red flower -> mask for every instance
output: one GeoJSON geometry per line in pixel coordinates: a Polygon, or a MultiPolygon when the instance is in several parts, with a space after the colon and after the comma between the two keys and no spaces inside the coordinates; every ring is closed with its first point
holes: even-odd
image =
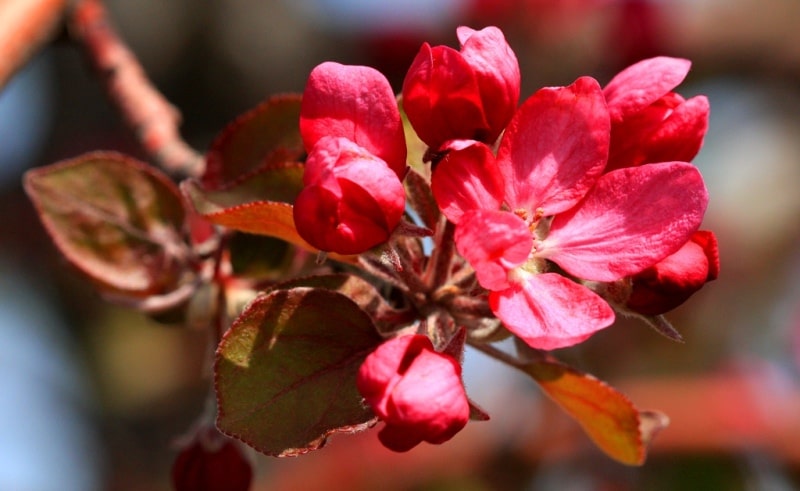
{"type": "Polygon", "coordinates": [[[173,465],[171,474],[173,486],[176,491],[246,491],[250,488],[253,472],[251,464],[243,454],[240,446],[237,442],[222,435],[212,427],[204,427],[199,429],[193,440],[178,455],[173,465]]]}
{"type": "Polygon", "coordinates": [[[296,228],[301,237],[319,249],[344,254],[358,254],[386,241],[401,219],[405,204],[404,190],[400,181],[385,162],[349,140],[339,137],[325,137],[318,141],[307,158],[304,179],[305,186],[296,199],[293,211],[296,228]]]}
{"type": "Polygon", "coordinates": [[[671,161],[691,161],[700,149],[708,126],[709,104],[706,96],[697,96],[687,100],[671,91],[685,78],[691,65],[688,60],[665,57],[656,57],[636,63],[616,75],[606,86],[603,91],[607,101],[612,123],[609,160],[606,171],[649,163],[671,161]]]}
{"type": "Polygon", "coordinates": [[[470,409],[461,379],[461,365],[449,355],[434,351],[431,341],[424,335],[409,335],[392,339],[384,343],[366,358],[358,373],[357,380],[358,389],[375,413],[386,424],[379,433],[379,439],[389,449],[400,452],[407,451],[423,441],[439,444],[450,439],[465,426],[469,418],[470,409]]]}
{"type": "Polygon", "coordinates": [[[428,43],[424,43],[408,71],[402,88],[403,106],[411,124],[422,141],[434,150],[439,150],[444,142],[454,139],[471,139],[491,144],[496,140],[511,118],[518,103],[520,92],[520,72],[516,57],[498,28],[490,27],[477,31],[463,26],[456,29],[461,48],[460,52],[444,45],[431,47],[428,43]]]}
{"type": "Polygon", "coordinates": [[[295,201],[293,212],[296,227],[301,237],[320,250],[348,254],[358,254],[386,241],[401,219],[405,204],[405,195],[401,180],[406,170],[406,146],[399,111],[389,83],[378,71],[367,67],[349,66],[328,62],[318,66],[312,71],[304,93],[300,118],[300,131],[308,154],[304,176],[304,188],[295,201]]]}
{"type": "Polygon", "coordinates": [[[631,310],[646,315],[655,315],[662,314],[680,305],[709,281],[716,279],[719,273],[719,260],[717,240],[711,231],[698,231],[693,234],[688,242],[675,253],[632,277],[632,291],[626,305],[631,310]]]}
{"type": "Polygon", "coordinates": [[[595,80],[584,76],[569,87],[541,89],[520,107],[503,136],[496,160],[488,147],[480,143],[456,142],[433,174],[432,186],[435,198],[446,216],[457,225],[455,239],[458,250],[474,267],[479,283],[489,291],[489,306],[506,327],[534,348],[551,349],[577,344],[614,321],[613,310],[602,298],[575,280],[550,271],[549,261],[577,279],[603,282],[612,281],[638,273],[677,251],[698,228],[707,204],[707,192],[697,169],[685,162],[671,162],[621,169],[602,175],[608,153],[610,120],[601,89],[595,80]]]}

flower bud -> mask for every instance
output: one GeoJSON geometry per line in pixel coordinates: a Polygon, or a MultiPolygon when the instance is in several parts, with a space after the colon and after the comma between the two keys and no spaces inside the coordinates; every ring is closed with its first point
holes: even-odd
{"type": "Polygon", "coordinates": [[[662,314],[680,305],[707,282],[716,279],[719,273],[719,261],[717,241],[713,233],[709,231],[697,231],[681,249],[653,266],[637,274],[632,277],[632,290],[626,304],[627,308],[644,315],[655,315],[662,314]]]}
{"type": "Polygon", "coordinates": [[[651,163],[674,161],[690,162],[696,155],[701,147],[708,127],[709,105],[706,96],[697,96],[686,100],[672,90],[684,79],[690,69],[690,61],[681,59],[665,57],[655,57],[632,65],[615,76],[604,89],[612,122],[609,158],[605,171],[651,163]]]}
{"type": "Polygon", "coordinates": [[[389,449],[400,452],[408,451],[422,441],[437,444],[447,441],[465,426],[469,418],[470,409],[461,378],[461,366],[452,356],[434,351],[431,341],[424,335],[409,335],[395,338],[384,343],[366,358],[358,373],[357,380],[358,389],[375,413],[385,424],[378,435],[381,442],[389,449]]]}
{"type": "Polygon", "coordinates": [[[176,491],[246,491],[250,488],[253,472],[251,464],[243,454],[239,444],[221,434],[215,429],[210,426],[199,429],[193,440],[179,453],[173,465],[171,474],[173,486],[176,491]]]}
{"type": "Polygon", "coordinates": [[[444,142],[454,139],[469,139],[491,144],[497,139],[514,114],[520,94],[520,73],[517,59],[498,27],[490,27],[477,31],[463,26],[458,28],[457,33],[462,49],[458,51],[446,46],[431,46],[425,42],[412,64],[405,78],[402,91],[404,109],[411,124],[422,141],[434,150],[439,150],[444,142]]]}
{"type": "Polygon", "coordinates": [[[386,241],[399,223],[404,211],[405,193],[402,184],[397,176],[385,162],[350,140],[340,137],[323,137],[314,146],[308,156],[304,176],[305,186],[296,199],[293,209],[294,222],[298,232],[302,238],[320,250],[342,254],[358,254],[386,241]]]}

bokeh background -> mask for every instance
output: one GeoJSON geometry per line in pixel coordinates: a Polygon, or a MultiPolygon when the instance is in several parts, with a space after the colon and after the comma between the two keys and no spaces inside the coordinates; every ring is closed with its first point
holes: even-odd
{"type": "MultiPolygon", "coordinates": [[[[424,445],[402,456],[382,449],[373,433],[334,437],[323,450],[295,459],[258,457],[255,489],[452,490],[800,490],[800,137],[800,3],[795,0],[397,0],[389,3],[369,0],[107,0],[113,20],[158,87],[184,115],[183,136],[201,152],[228,121],[274,93],[302,91],[308,72],[322,60],[371,65],[385,72],[398,92],[407,66],[423,41],[457,47],[455,26],[501,26],[521,63],[524,98],[541,86],[568,84],[580,75],[593,75],[603,84],[628,63],[659,54],[691,58],[694,69],[678,91],[685,96],[705,93],[711,101],[711,122],[705,145],[695,162],[704,174],[712,199],[703,228],[715,230],[721,246],[722,275],[669,316],[687,342],[673,343],[640,325],[623,321],[559,356],[621,389],[640,407],[663,410],[672,418],[670,427],[658,435],[644,468],[625,468],[597,452],[576,426],[540,395],[533,382],[475,352],[467,353],[466,382],[470,396],[493,415],[490,422],[472,423],[445,446],[424,445]]],[[[166,490],[175,441],[200,413],[207,389],[204,334],[155,322],[139,314],[105,304],[59,256],[45,234],[20,186],[23,171],[96,149],[113,149],[143,157],[77,50],[63,39],[46,48],[0,95],[0,490],[166,490]]]]}

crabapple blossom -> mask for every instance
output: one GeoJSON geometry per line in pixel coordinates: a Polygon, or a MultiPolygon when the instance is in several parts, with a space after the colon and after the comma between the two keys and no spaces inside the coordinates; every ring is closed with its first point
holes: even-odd
{"type": "Polygon", "coordinates": [[[458,251],[473,265],[479,283],[489,291],[489,306],[506,327],[533,347],[548,350],[576,344],[613,322],[614,312],[606,302],[581,283],[552,270],[551,263],[578,280],[613,281],[641,272],[678,250],[698,228],[708,202],[707,192],[698,170],[686,162],[669,162],[621,169],[603,174],[609,147],[610,119],[601,88],[593,78],[581,77],[569,87],[542,88],[521,105],[501,140],[496,159],[482,142],[452,142],[449,151],[432,176],[432,188],[438,204],[448,218],[456,224],[455,238],[458,251]]]}
{"type": "Polygon", "coordinates": [[[694,233],[688,242],[676,252],[632,277],[632,291],[626,303],[627,308],[644,315],[655,315],[662,314],[682,304],[693,294],[708,282],[717,278],[719,273],[719,259],[717,241],[713,232],[701,230],[694,233]]]}
{"type": "Polygon", "coordinates": [[[326,62],[312,70],[303,97],[300,118],[300,133],[308,153],[303,180],[305,186],[294,203],[293,212],[296,228],[301,237],[318,249],[343,254],[357,254],[385,242],[399,223],[405,204],[405,196],[401,180],[405,172],[406,146],[398,107],[389,83],[383,75],[371,68],[326,62]]]}
{"type": "Polygon", "coordinates": [[[623,70],[610,81],[604,89],[612,124],[609,160],[606,171],[649,163],[669,161],[691,161],[700,149],[708,127],[709,105],[707,98],[701,95],[687,99],[672,91],[687,75],[691,64],[688,60],[668,57],[656,57],[641,61],[623,70]]]}
{"type": "Polygon", "coordinates": [[[465,426],[469,418],[470,409],[461,378],[461,366],[452,356],[435,351],[429,338],[422,335],[405,335],[386,341],[366,358],[357,375],[357,388],[378,417],[386,424],[378,434],[380,440],[386,447],[399,452],[407,451],[423,441],[436,444],[442,443],[450,439],[465,426]]]}
{"type": "Polygon", "coordinates": [[[487,27],[479,31],[461,25],[456,31],[461,47],[460,52],[446,46],[431,47],[428,43],[424,43],[406,75],[402,88],[403,106],[410,122],[417,134],[432,150],[437,151],[446,141],[456,139],[471,139],[491,144],[496,140],[511,118],[518,103],[520,92],[520,73],[517,58],[507,43],[501,30],[495,27],[487,27]]]}

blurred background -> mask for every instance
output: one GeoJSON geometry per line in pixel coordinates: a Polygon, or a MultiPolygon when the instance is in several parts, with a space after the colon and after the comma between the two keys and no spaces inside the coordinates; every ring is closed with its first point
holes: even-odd
{"type": "MultiPolygon", "coordinates": [[[[183,136],[201,152],[228,121],[274,93],[302,91],[309,70],[324,60],[371,65],[384,72],[399,92],[404,73],[423,41],[457,47],[457,25],[502,27],[521,64],[524,99],[541,86],[563,85],[590,74],[603,84],[632,61],[661,54],[691,58],[693,70],[677,91],[686,97],[705,93],[711,101],[711,122],[705,145],[695,162],[703,173],[712,198],[704,226],[720,239],[721,275],[668,317],[687,340],[681,346],[637,324],[623,321],[559,356],[625,392],[639,408],[660,409],[670,416],[672,425],[657,436],[645,467],[626,469],[597,452],[573,422],[540,394],[533,382],[475,352],[467,353],[466,382],[469,395],[493,416],[490,422],[472,423],[445,446],[424,445],[402,456],[382,449],[374,433],[334,437],[324,449],[296,459],[258,457],[255,489],[524,490],[800,490],[800,207],[800,3],[795,0],[455,0],[376,0],[107,0],[114,22],[159,89],[183,112],[183,136]]],[[[207,388],[203,365],[205,334],[153,322],[142,315],[106,304],[60,257],[45,234],[20,186],[23,171],[97,149],[113,149],[144,157],[107,101],[79,51],[61,40],[46,49],[0,93],[0,471],[0,490],[166,490],[175,441],[201,412],[207,388]]]]}

